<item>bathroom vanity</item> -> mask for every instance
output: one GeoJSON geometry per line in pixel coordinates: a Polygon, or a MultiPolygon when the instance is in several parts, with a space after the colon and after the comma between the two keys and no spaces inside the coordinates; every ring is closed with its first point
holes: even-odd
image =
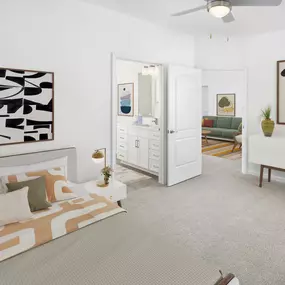
{"type": "Polygon", "coordinates": [[[127,127],[126,126],[118,125],[117,128],[117,159],[124,163],[136,168],[140,169],[155,175],[159,175],[160,163],[160,129],[156,126],[139,126],[135,125],[127,127]]]}

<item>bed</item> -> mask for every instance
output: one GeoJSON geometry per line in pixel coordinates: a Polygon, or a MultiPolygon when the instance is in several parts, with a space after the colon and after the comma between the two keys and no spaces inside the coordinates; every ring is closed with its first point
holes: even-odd
{"type": "MultiPolygon", "coordinates": [[[[159,284],[168,285],[173,284],[186,285],[215,285],[238,285],[238,281],[232,274],[222,278],[218,269],[207,265],[204,261],[193,257],[190,250],[181,245],[173,245],[167,236],[162,237],[156,234],[149,227],[143,227],[139,224],[136,215],[122,211],[118,213],[59,238],[0,262],[0,275],[1,285],[35,285],[39,284],[46,285],[73,285],[77,284],[84,285],[94,284],[107,285],[147,285],[154,285],[159,284]]],[[[76,150],[73,148],[63,149],[0,158],[0,166],[9,166],[22,165],[28,163],[36,163],[64,156],[68,156],[68,179],[77,182],[76,171],[76,150]]],[[[51,207],[58,207],[57,203],[51,207]]],[[[0,245],[1,243],[1,230],[0,232],[0,245]]]]}

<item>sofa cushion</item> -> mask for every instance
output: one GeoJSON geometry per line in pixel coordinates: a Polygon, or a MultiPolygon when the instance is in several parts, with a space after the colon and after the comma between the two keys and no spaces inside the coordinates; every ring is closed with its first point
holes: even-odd
{"type": "Polygon", "coordinates": [[[232,119],[231,117],[218,117],[217,122],[217,128],[231,129],[232,119]]]}
{"type": "Polygon", "coordinates": [[[213,120],[214,122],[213,123],[213,127],[216,128],[217,126],[217,117],[215,116],[204,116],[203,119],[213,120]]]}
{"type": "Polygon", "coordinates": [[[232,118],[231,130],[232,129],[236,129],[236,131],[239,127],[239,126],[242,122],[242,118],[238,117],[236,117],[232,118]]]}
{"type": "Polygon", "coordinates": [[[207,136],[212,137],[222,137],[222,129],[216,128],[210,128],[204,127],[203,130],[206,130],[212,132],[209,134],[207,134],[207,136]]]}
{"type": "Polygon", "coordinates": [[[237,130],[233,129],[223,129],[222,132],[222,137],[226,139],[234,139],[234,136],[237,135],[237,130]]]}

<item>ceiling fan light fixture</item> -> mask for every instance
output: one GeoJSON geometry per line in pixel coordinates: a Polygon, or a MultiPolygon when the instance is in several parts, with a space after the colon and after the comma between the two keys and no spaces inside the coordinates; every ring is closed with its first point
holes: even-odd
{"type": "Polygon", "coordinates": [[[207,5],[208,12],[212,15],[217,18],[222,18],[228,15],[231,11],[232,7],[230,2],[228,1],[219,0],[215,0],[213,1],[209,1],[207,5]]]}

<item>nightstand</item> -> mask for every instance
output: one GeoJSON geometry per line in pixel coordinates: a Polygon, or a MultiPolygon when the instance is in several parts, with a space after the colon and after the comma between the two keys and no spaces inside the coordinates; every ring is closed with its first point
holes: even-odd
{"type": "Polygon", "coordinates": [[[94,193],[100,196],[102,196],[112,201],[113,202],[117,202],[120,207],[122,206],[121,201],[127,198],[127,186],[124,184],[116,180],[110,180],[109,186],[105,187],[101,187],[97,186],[97,181],[90,181],[83,184],[81,185],[90,193],[94,193]]]}

